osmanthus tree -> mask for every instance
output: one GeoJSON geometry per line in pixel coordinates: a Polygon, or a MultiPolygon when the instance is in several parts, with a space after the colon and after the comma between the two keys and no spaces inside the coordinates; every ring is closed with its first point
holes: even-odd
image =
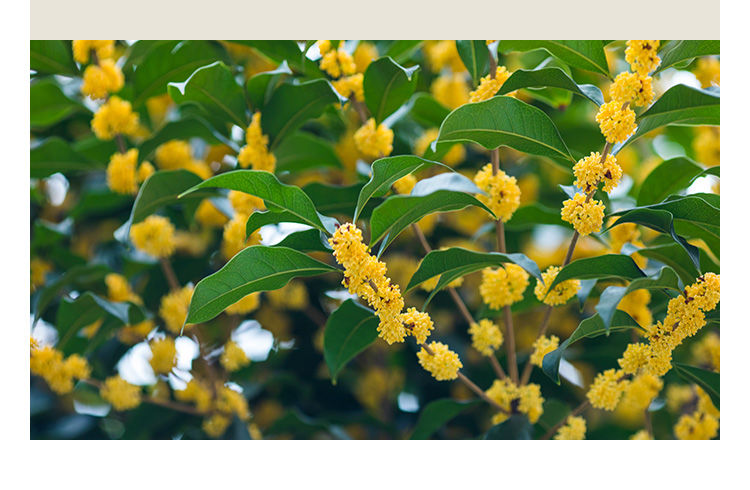
{"type": "Polygon", "coordinates": [[[87,41],[31,41],[31,425],[34,438],[504,438],[509,439],[654,438],[709,439],[719,436],[719,41],[87,41]]]}

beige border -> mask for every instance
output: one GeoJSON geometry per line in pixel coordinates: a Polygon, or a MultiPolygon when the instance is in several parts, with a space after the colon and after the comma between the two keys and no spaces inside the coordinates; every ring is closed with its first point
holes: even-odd
{"type": "Polygon", "coordinates": [[[511,2],[499,0],[476,0],[447,2],[418,0],[381,0],[325,2],[318,0],[277,0],[260,2],[256,0],[133,0],[110,2],[103,0],[31,0],[31,39],[109,38],[122,39],[313,39],[321,37],[347,39],[440,39],[446,38],[541,39],[617,39],[640,38],[675,39],[719,39],[719,0],[518,0],[511,2]]]}

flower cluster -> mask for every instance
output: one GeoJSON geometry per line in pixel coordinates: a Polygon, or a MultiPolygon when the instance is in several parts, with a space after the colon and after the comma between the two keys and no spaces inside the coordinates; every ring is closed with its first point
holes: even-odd
{"type": "Polygon", "coordinates": [[[492,356],[497,349],[503,344],[503,335],[498,325],[488,319],[482,319],[477,323],[472,323],[469,329],[472,341],[472,346],[484,356],[492,356]]]}
{"type": "Polygon", "coordinates": [[[224,225],[221,247],[221,251],[224,258],[228,260],[245,248],[254,245],[260,244],[262,237],[259,230],[255,230],[249,237],[246,234],[246,224],[249,216],[241,213],[236,213],[234,217],[224,225]]]}
{"type": "Polygon", "coordinates": [[[628,40],[625,52],[625,59],[630,65],[632,71],[642,76],[646,76],[657,68],[661,61],[657,54],[660,43],[658,40],[628,40]]]}
{"type": "MultiPolygon", "coordinates": [[[[439,134],[439,130],[436,128],[431,128],[424,131],[424,132],[415,142],[413,150],[414,154],[420,156],[424,156],[431,143],[436,140],[439,134]]],[[[447,165],[454,167],[465,160],[466,156],[466,150],[462,144],[455,144],[443,155],[441,161],[447,165]]]]}
{"type": "Polygon", "coordinates": [[[720,84],[720,62],[717,58],[711,57],[703,57],[698,60],[694,73],[696,77],[701,84],[702,88],[707,88],[714,85],[719,86],[720,84]]]}
{"type": "Polygon", "coordinates": [[[138,188],[138,183],[146,180],[154,171],[153,166],[148,162],[143,162],[136,170],[138,159],[138,149],[131,149],[124,153],[115,153],[110,157],[110,161],[107,167],[106,172],[107,185],[113,192],[132,195],[137,193],[138,188]]]}
{"type": "Polygon", "coordinates": [[[110,403],[115,410],[121,411],[133,409],[139,406],[141,402],[141,388],[126,381],[118,375],[106,379],[100,389],[100,394],[102,398],[110,403]]]}
{"type": "Polygon", "coordinates": [[[187,317],[188,309],[193,293],[193,287],[189,285],[177,290],[169,293],[161,298],[159,314],[163,319],[168,330],[174,334],[180,334],[187,317]]]}
{"type": "Polygon", "coordinates": [[[552,291],[547,291],[561,269],[562,268],[555,266],[550,266],[546,271],[542,273],[542,281],[538,280],[534,290],[535,295],[538,300],[548,305],[553,306],[564,304],[577,293],[581,286],[580,280],[576,279],[572,279],[564,281],[556,285],[552,291]]]}
{"type": "Polygon", "coordinates": [[[568,418],[565,424],[558,431],[554,438],[556,440],[582,440],[585,438],[586,430],[586,422],[584,418],[579,416],[573,416],[568,418]]]}
{"type": "Polygon", "coordinates": [[[150,215],[143,221],[132,225],[130,231],[130,238],[136,248],[148,254],[158,258],[163,258],[168,257],[174,253],[175,247],[175,229],[173,224],[166,217],[155,215],[150,215]]]}
{"type": "Polygon", "coordinates": [[[73,389],[73,380],[78,379],[87,379],[91,375],[91,370],[86,359],[76,354],[64,358],[63,353],[50,346],[39,347],[32,336],[30,356],[30,370],[32,374],[42,377],[53,391],[59,394],[70,393],[73,389]]]}
{"type": "Polygon", "coordinates": [[[393,131],[382,124],[376,124],[375,119],[371,118],[357,130],[354,135],[354,141],[359,152],[363,155],[369,158],[378,158],[390,155],[393,149],[392,145],[394,136],[393,131]]]}
{"type": "Polygon", "coordinates": [[[619,183],[623,173],[614,155],[608,153],[604,160],[598,152],[593,152],[588,156],[583,158],[576,163],[573,168],[574,174],[576,178],[574,185],[587,194],[596,189],[600,182],[604,182],[603,191],[610,193],[619,183]]]}
{"type": "Polygon", "coordinates": [[[220,363],[224,369],[231,372],[237,370],[250,364],[250,361],[245,352],[237,343],[232,340],[230,340],[225,343],[220,359],[220,363]]]}
{"type": "MultiPolygon", "coordinates": [[[[510,76],[510,72],[503,66],[498,66],[494,75],[494,77],[490,74],[481,78],[480,82],[476,89],[469,94],[469,102],[478,102],[486,100],[494,96],[510,76]]],[[[507,95],[512,96],[516,93],[514,92],[507,95]]]]}
{"type": "Polygon", "coordinates": [[[361,73],[357,73],[352,75],[343,77],[332,82],[333,86],[340,95],[347,98],[353,97],[359,101],[364,101],[364,92],[363,87],[364,75],[361,73]]]}
{"type": "Polygon", "coordinates": [[[459,369],[463,366],[458,355],[454,352],[446,345],[440,342],[432,342],[428,345],[423,345],[417,355],[420,365],[432,375],[436,379],[440,381],[447,380],[452,380],[457,378],[459,369]]]}
{"type": "Polygon", "coordinates": [[[165,170],[184,169],[194,173],[203,179],[207,179],[212,175],[212,171],[209,165],[205,162],[193,158],[190,144],[186,141],[182,140],[170,140],[158,146],[155,153],[155,160],[158,167],[165,170]]]}
{"type": "Polygon", "coordinates": [[[591,385],[587,393],[587,397],[593,407],[611,411],[615,409],[628,383],[622,370],[609,369],[598,374],[591,385]]]}
{"type": "Polygon", "coordinates": [[[223,227],[227,222],[230,219],[212,203],[210,199],[203,199],[198,206],[195,213],[195,219],[203,226],[211,228],[216,228],[223,227]]]}
{"type": "Polygon", "coordinates": [[[450,109],[454,109],[463,105],[469,101],[470,92],[464,74],[459,73],[441,75],[434,80],[430,89],[432,94],[437,101],[450,109]]]}
{"type": "Polygon", "coordinates": [[[620,104],[631,103],[637,107],[650,105],[653,101],[654,97],[654,91],[652,85],[652,78],[647,75],[644,76],[637,73],[625,72],[621,72],[615,79],[610,87],[609,92],[612,101],[620,102],[620,104]]]}
{"type": "Polygon", "coordinates": [[[139,130],[139,119],[138,114],[133,112],[131,103],[123,100],[116,96],[111,96],[105,103],[101,105],[92,118],[91,127],[97,138],[104,140],[111,140],[118,134],[129,136],[135,136],[139,130]]]}
{"type": "Polygon", "coordinates": [[[357,66],[353,58],[340,44],[337,50],[332,48],[330,41],[319,41],[318,47],[322,57],[320,63],[320,68],[334,78],[338,78],[343,75],[353,75],[357,70],[357,66]]]}
{"type": "Polygon", "coordinates": [[[617,100],[613,100],[607,103],[602,104],[596,116],[596,120],[600,127],[600,131],[604,135],[607,142],[612,144],[623,142],[636,131],[635,112],[627,105],[617,100]]]}
{"type": "Polygon", "coordinates": [[[503,267],[500,267],[496,269],[486,268],[482,270],[482,281],[479,289],[483,302],[494,309],[499,309],[505,306],[508,306],[523,299],[523,295],[529,283],[529,275],[524,269],[515,264],[507,264],[503,267]]]}
{"type": "Polygon", "coordinates": [[[263,134],[261,126],[261,112],[255,112],[252,117],[251,123],[247,128],[245,137],[246,141],[246,145],[242,147],[237,158],[239,165],[243,168],[253,167],[251,169],[265,171],[274,173],[276,164],[276,158],[274,154],[268,150],[269,137],[263,134]]]}
{"type": "Polygon", "coordinates": [[[72,45],[73,55],[76,62],[83,64],[88,63],[91,57],[93,51],[99,60],[110,58],[114,55],[114,40],[73,40],[72,45]]]}
{"type": "Polygon", "coordinates": [[[542,335],[534,342],[533,347],[534,349],[530,357],[530,362],[534,365],[541,367],[544,356],[549,353],[558,348],[559,344],[559,339],[557,336],[553,335],[549,337],[542,335]]]}
{"type": "Polygon", "coordinates": [[[89,65],[85,70],[83,76],[83,82],[81,88],[81,92],[93,99],[101,99],[106,98],[108,94],[118,92],[124,85],[124,75],[118,66],[110,59],[100,60],[99,65],[89,65]]]}
{"type": "Polygon", "coordinates": [[[561,213],[562,220],[572,224],[574,228],[580,235],[585,236],[600,231],[602,226],[604,215],[604,204],[600,201],[593,199],[589,199],[584,193],[576,193],[574,197],[563,202],[563,207],[561,213]]]}
{"type": "Polygon", "coordinates": [[[498,404],[505,412],[500,412],[493,416],[492,421],[493,424],[499,424],[506,420],[511,413],[525,413],[532,424],[538,421],[543,412],[543,407],[544,399],[541,395],[540,386],[532,383],[522,386],[515,385],[510,379],[506,378],[501,380],[495,380],[490,388],[485,392],[487,396],[498,404]]]}
{"type": "Polygon", "coordinates": [[[177,358],[177,353],[174,339],[170,337],[152,339],[149,345],[151,350],[152,356],[149,362],[155,374],[168,374],[176,364],[177,358]]]}
{"type": "Polygon", "coordinates": [[[494,173],[493,172],[492,164],[487,163],[475,176],[474,183],[488,195],[478,194],[477,198],[486,205],[495,215],[497,219],[503,222],[507,222],[515,211],[520,205],[520,199],[521,191],[517,184],[516,178],[505,174],[501,169],[494,173]]]}

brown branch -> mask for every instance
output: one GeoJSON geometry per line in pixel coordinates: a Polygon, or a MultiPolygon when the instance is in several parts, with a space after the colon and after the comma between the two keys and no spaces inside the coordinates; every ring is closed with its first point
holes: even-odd
{"type": "Polygon", "coordinates": [[[590,404],[588,398],[577,407],[569,414],[547,431],[539,440],[547,440],[551,438],[567,421],[571,417],[576,416],[583,412],[590,404]]]}
{"type": "Polygon", "coordinates": [[[171,264],[167,258],[160,258],[159,262],[169,285],[172,291],[176,291],[180,289],[180,285],[173,268],[171,264]]]}
{"type": "Polygon", "coordinates": [[[368,121],[369,117],[367,109],[361,102],[356,100],[353,95],[349,100],[357,113],[360,119],[361,123],[365,123],[368,121]]]}
{"type": "Polygon", "coordinates": [[[644,426],[652,440],[654,437],[653,426],[650,413],[647,406],[645,410],[644,415],[644,426]]]}
{"type": "Polygon", "coordinates": [[[127,149],[123,135],[120,133],[116,133],[115,138],[117,145],[119,153],[126,153],[127,149]]]}

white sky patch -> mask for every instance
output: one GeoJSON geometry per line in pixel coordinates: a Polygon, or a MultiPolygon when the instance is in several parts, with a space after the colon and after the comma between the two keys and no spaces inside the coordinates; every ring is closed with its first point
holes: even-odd
{"type": "Polygon", "coordinates": [[[153,385],[157,380],[149,362],[152,356],[149,345],[144,341],[133,346],[123,357],[118,363],[116,368],[120,376],[131,384],[138,385],[153,385]]]}
{"type": "Polygon", "coordinates": [[[238,328],[232,333],[232,338],[246,354],[250,360],[257,362],[266,360],[273,347],[274,341],[273,335],[269,330],[264,330],[258,322],[254,320],[247,320],[240,324],[238,328]]]}
{"type": "Polygon", "coordinates": [[[558,249],[563,242],[569,239],[569,231],[554,225],[538,225],[533,231],[532,237],[536,247],[542,250],[553,251],[558,249]]]}
{"type": "Polygon", "coordinates": [[[260,231],[262,237],[261,244],[267,246],[272,246],[279,243],[291,233],[310,229],[310,226],[299,223],[280,223],[276,225],[268,225],[261,227],[260,231]]]}
{"type": "Polygon", "coordinates": [[[696,179],[688,188],[685,194],[704,193],[712,193],[712,187],[716,179],[714,176],[706,176],[696,179]]]}
{"type": "Polygon", "coordinates": [[[420,406],[418,399],[415,395],[407,392],[401,392],[398,396],[397,401],[399,409],[403,411],[412,413],[418,411],[420,406]]]}
{"type": "Polygon", "coordinates": [[[51,205],[54,206],[58,206],[62,204],[65,199],[69,186],[68,180],[60,173],[56,173],[47,178],[46,183],[46,193],[51,205]]]}

